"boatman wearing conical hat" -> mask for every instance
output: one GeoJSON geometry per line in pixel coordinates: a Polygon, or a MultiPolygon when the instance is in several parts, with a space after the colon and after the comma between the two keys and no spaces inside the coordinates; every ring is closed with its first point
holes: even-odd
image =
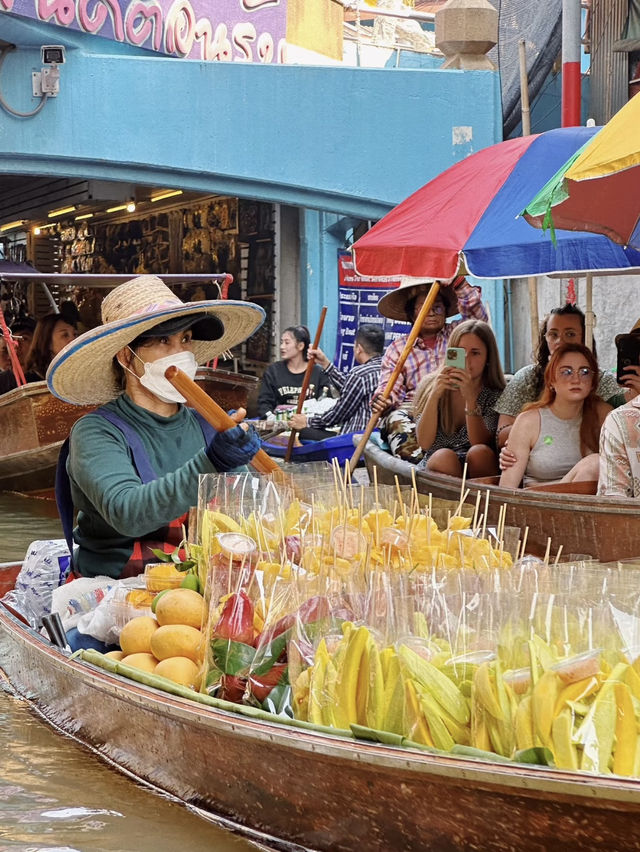
{"type": "MultiPolygon", "coordinates": [[[[411,413],[413,397],[421,379],[438,368],[445,358],[448,340],[454,328],[462,321],[473,318],[487,322],[488,316],[481,299],[481,290],[469,284],[461,275],[448,286],[442,286],[386,403],[379,398],[393,373],[409,335],[400,336],[390,344],[383,357],[380,378],[372,406],[383,415],[380,423],[381,435],[387,442],[392,454],[416,464],[422,459],[423,453],[416,439],[415,424],[411,413]],[[460,313],[460,319],[447,323],[447,318],[460,313]]],[[[378,303],[378,312],[391,319],[414,323],[425,300],[433,279],[416,283],[415,279],[404,279],[398,288],[384,295],[378,303]]]]}
{"type": "MultiPolygon", "coordinates": [[[[79,419],[72,429],[66,466],[74,506],[79,511],[73,535],[76,545],[73,570],[83,576],[105,575],[117,578],[139,574],[147,562],[157,561],[150,548],[170,550],[182,540],[181,526],[190,507],[197,504],[198,475],[227,471],[249,462],[261,446],[256,431],[244,424],[218,433],[199,419],[164,375],[168,366],[177,366],[193,379],[197,367],[245,340],[264,322],[264,310],[252,303],[216,300],[182,303],[158,277],[145,275],[117,287],[102,302],[102,324],[72,341],[52,362],[46,375],[50,390],[60,399],[77,404],[98,404],[101,408],[79,419]]],[[[239,423],[246,413],[241,408],[233,417],[239,423]]]]}

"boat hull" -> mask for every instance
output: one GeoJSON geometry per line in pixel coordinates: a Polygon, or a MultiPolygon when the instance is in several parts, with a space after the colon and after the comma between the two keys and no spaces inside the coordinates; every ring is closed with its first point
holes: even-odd
{"type": "MultiPolygon", "coordinates": [[[[515,490],[468,480],[465,486],[469,491],[466,502],[475,506],[479,490],[482,495],[482,512],[485,506],[486,492],[489,496],[488,524],[497,524],[501,505],[506,505],[506,525],[518,528],[523,531],[528,527],[527,552],[540,556],[544,555],[549,537],[555,551],[562,544],[564,556],[586,555],[602,562],[630,559],[640,555],[640,502],[615,498],[602,498],[595,495],[524,489],[515,490]]],[[[461,494],[461,479],[416,470],[412,464],[396,458],[369,442],[365,451],[365,461],[370,474],[376,466],[378,483],[394,484],[396,476],[401,484],[411,485],[413,468],[419,492],[443,499],[459,501],[461,494]]]]}
{"type": "Polygon", "coordinates": [[[535,850],[555,848],[561,839],[564,852],[611,849],[621,852],[637,848],[636,828],[640,813],[640,781],[584,775],[525,765],[494,764],[332,737],[309,731],[260,721],[175,698],[73,659],[51,646],[0,606],[0,660],[10,682],[51,724],[75,736],[122,769],[264,841],[279,849],[305,848],[319,850],[407,850],[535,850]]]}

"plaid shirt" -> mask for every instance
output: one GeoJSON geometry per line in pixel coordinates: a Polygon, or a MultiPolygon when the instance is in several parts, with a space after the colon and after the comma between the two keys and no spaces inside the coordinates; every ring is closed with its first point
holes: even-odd
{"type": "Polygon", "coordinates": [[[640,497],[640,396],[637,396],[627,404],[615,409],[608,414],[603,424],[600,437],[599,474],[598,495],[617,497],[640,497]]]}
{"type": "MultiPolygon", "coordinates": [[[[427,347],[422,338],[418,337],[402,369],[390,396],[394,408],[412,401],[416,389],[422,378],[437,369],[445,358],[449,337],[456,326],[466,319],[476,319],[488,322],[488,315],[482,303],[480,288],[472,287],[466,280],[456,288],[456,293],[461,319],[446,324],[437,335],[434,347],[427,347]]],[[[407,341],[408,335],[404,335],[391,342],[383,357],[380,378],[375,393],[382,394],[393,372],[407,341]]]]}
{"type": "Polygon", "coordinates": [[[315,428],[328,428],[340,424],[340,433],[364,431],[371,416],[370,401],[378,382],[381,367],[382,357],[377,355],[365,363],[354,367],[348,374],[343,374],[332,363],[324,371],[333,384],[340,390],[340,397],[335,405],[325,413],[308,417],[308,426],[315,428]]]}

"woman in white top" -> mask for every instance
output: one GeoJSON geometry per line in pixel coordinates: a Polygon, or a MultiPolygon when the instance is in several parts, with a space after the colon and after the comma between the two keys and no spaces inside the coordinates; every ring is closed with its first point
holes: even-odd
{"type": "Polygon", "coordinates": [[[523,479],[525,486],[540,482],[567,481],[592,478],[597,456],[601,426],[611,406],[597,396],[598,366],[592,352],[579,343],[561,345],[553,354],[545,370],[543,392],[537,401],[528,405],[516,418],[509,437],[509,447],[516,457],[515,464],[502,472],[499,485],[518,488],[523,479]],[[593,457],[593,463],[584,463],[589,457],[593,457]]]}

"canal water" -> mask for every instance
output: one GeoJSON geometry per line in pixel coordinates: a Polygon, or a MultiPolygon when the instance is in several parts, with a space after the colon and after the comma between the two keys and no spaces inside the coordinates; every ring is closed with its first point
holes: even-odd
{"type": "MultiPolygon", "coordinates": [[[[7,687],[0,689],[0,851],[45,852],[154,852],[158,850],[187,849],[192,852],[255,852],[257,846],[206,821],[181,805],[143,787],[108,766],[90,751],[53,730],[36,716],[26,702],[10,694],[7,687]]],[[[21,559],[33,540],[63,537],[53,501],[38,500],[0,492],[0,563],[21,559]]]]}

